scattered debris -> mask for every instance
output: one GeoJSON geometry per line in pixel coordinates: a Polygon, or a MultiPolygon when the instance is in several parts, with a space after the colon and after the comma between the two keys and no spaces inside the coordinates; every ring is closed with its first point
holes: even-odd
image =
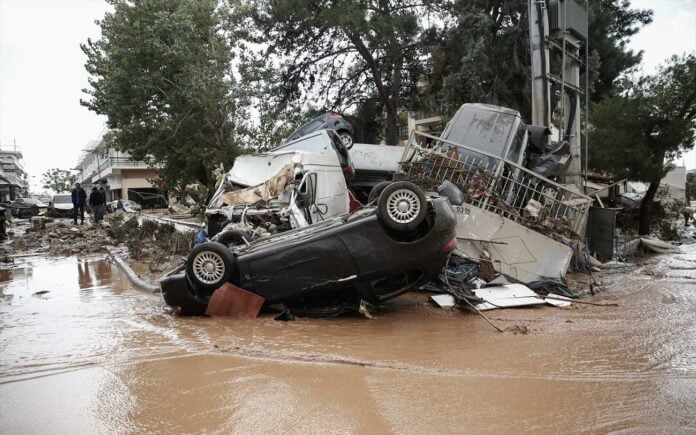
{"type": "Polygon", "coordinates": [[[205,314],[209,316],[219,316],[238,317],[253,318],[257,317],[266,299],[253,293],[233,285],[229,283],[225,283],[213,293],[208,304],[205,314]]]}
{"type": "Polygon", "coordinates": [[[437,295],[431,295],[430,297],[436,304],[442,308],[453,308],[456,304],[455,297],[450,294],[439,294],[437,295]]]}
{"type": "Polygon", "coordinates": [[[472,290],[474,294],[485,301],[475,306],[480,311],[484,311],[499,308],[503,308],[527,306],[540,305],[546,303],[536,293],[527,287],[521,284],[507,284],[507,285],[488,287],[472,290]]]}

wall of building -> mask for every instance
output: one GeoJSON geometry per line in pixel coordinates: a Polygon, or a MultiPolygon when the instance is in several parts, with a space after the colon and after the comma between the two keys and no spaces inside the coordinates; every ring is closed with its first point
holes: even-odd
{"type": "Polygon", "coordinates": [[[148,179],[154,178],[156,174],[155,171],[148,169],[122,169],[120,174],[121,194],[123,199],[128,199],[128,189],[147,188],[153,187],[148,179]]]}

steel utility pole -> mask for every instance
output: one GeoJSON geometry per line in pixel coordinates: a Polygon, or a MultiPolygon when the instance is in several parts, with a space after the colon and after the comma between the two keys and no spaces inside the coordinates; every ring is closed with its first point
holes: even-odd
{"type": "Polygon", "coordinates": [[[569,141],[571,159],[563,180],[567,184],[575,184],[581,192],[583,188],[582,176],[581,129],[580,99],[587,94],[580,84],[580,72],[584,62],[580,54],[580,48],[587,42],[588,30],[588,22],[587,3],[583,0],[529,0],[529,22],[530,46],[532,57],[532,124],[549,127],[552,142],[569,141]]]}

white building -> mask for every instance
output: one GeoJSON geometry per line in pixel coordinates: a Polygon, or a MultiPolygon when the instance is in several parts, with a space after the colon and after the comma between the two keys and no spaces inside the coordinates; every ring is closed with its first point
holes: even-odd
{"type": "Polygon", "coordinates": [[[0,146],[0,202],[12,200],[28,195],[28,185],[27,174],[23,165],[23,155],[21,149],[13,145],[11,146],[0,146]]]}
{"type": "Polygon", "coordinates": [[[79,171],[78,180],[88,191],[94,186],[104,187],[107,192],[107,201],[112,201],[120,199],[129,199],[142,204],[143,198],[149,195],[161,193],[152,185],[151,180],[158,174],[144,161],[132,159],[128,153],[118,151],[106,144],[103,138],[104,130],[98,139],[89,142],[80,157],[75,168],[79,171]]]}

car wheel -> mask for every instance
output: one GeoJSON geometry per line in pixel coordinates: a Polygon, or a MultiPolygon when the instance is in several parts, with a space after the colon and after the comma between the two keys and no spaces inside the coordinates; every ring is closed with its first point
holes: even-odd
{"type": "Polygon", "coordinates": [[[245,231],[241,230],[230,230],[223,232],[216,236],[214,241],[228,247],[246,245],[247,242],[251,242],[252,238],[251,234],[245,231]]]}
{"type": "Polygon", "coordinates": [[[349,150],[352,148],[353,144],[353,137],[351,133],[345,130],[342,130],[337,133],[347,149],[349,150]]]}
{"type": "Polygon", "coordinates": [[[377,214],[382,223],[386,226],[395,230],[402,231],[410,231],[415,229],[424,220],[427,210],[426,198],[424,192],[417,186],[410,182],[402,181],[392,183],[384,188],[379,197],[378,204],[377,214]]]}
{"type": "Polygon", "coordinates": [[[219,243],[213,242],[206,242],[194,247],[189,254],[186,264],[186,274],[194,285],[198,291],[211,293],[223,284],[232,280],[234,276],[235,259],[229,248],[219,243]]]}
{"type": "Polygon", "coordinates": [[[385,181],[380,183],[373,187],[368,196],[368,204],[371,203],[375,203],[378,199],[383,190],[393,182],[387,181],[385,181]]]}

